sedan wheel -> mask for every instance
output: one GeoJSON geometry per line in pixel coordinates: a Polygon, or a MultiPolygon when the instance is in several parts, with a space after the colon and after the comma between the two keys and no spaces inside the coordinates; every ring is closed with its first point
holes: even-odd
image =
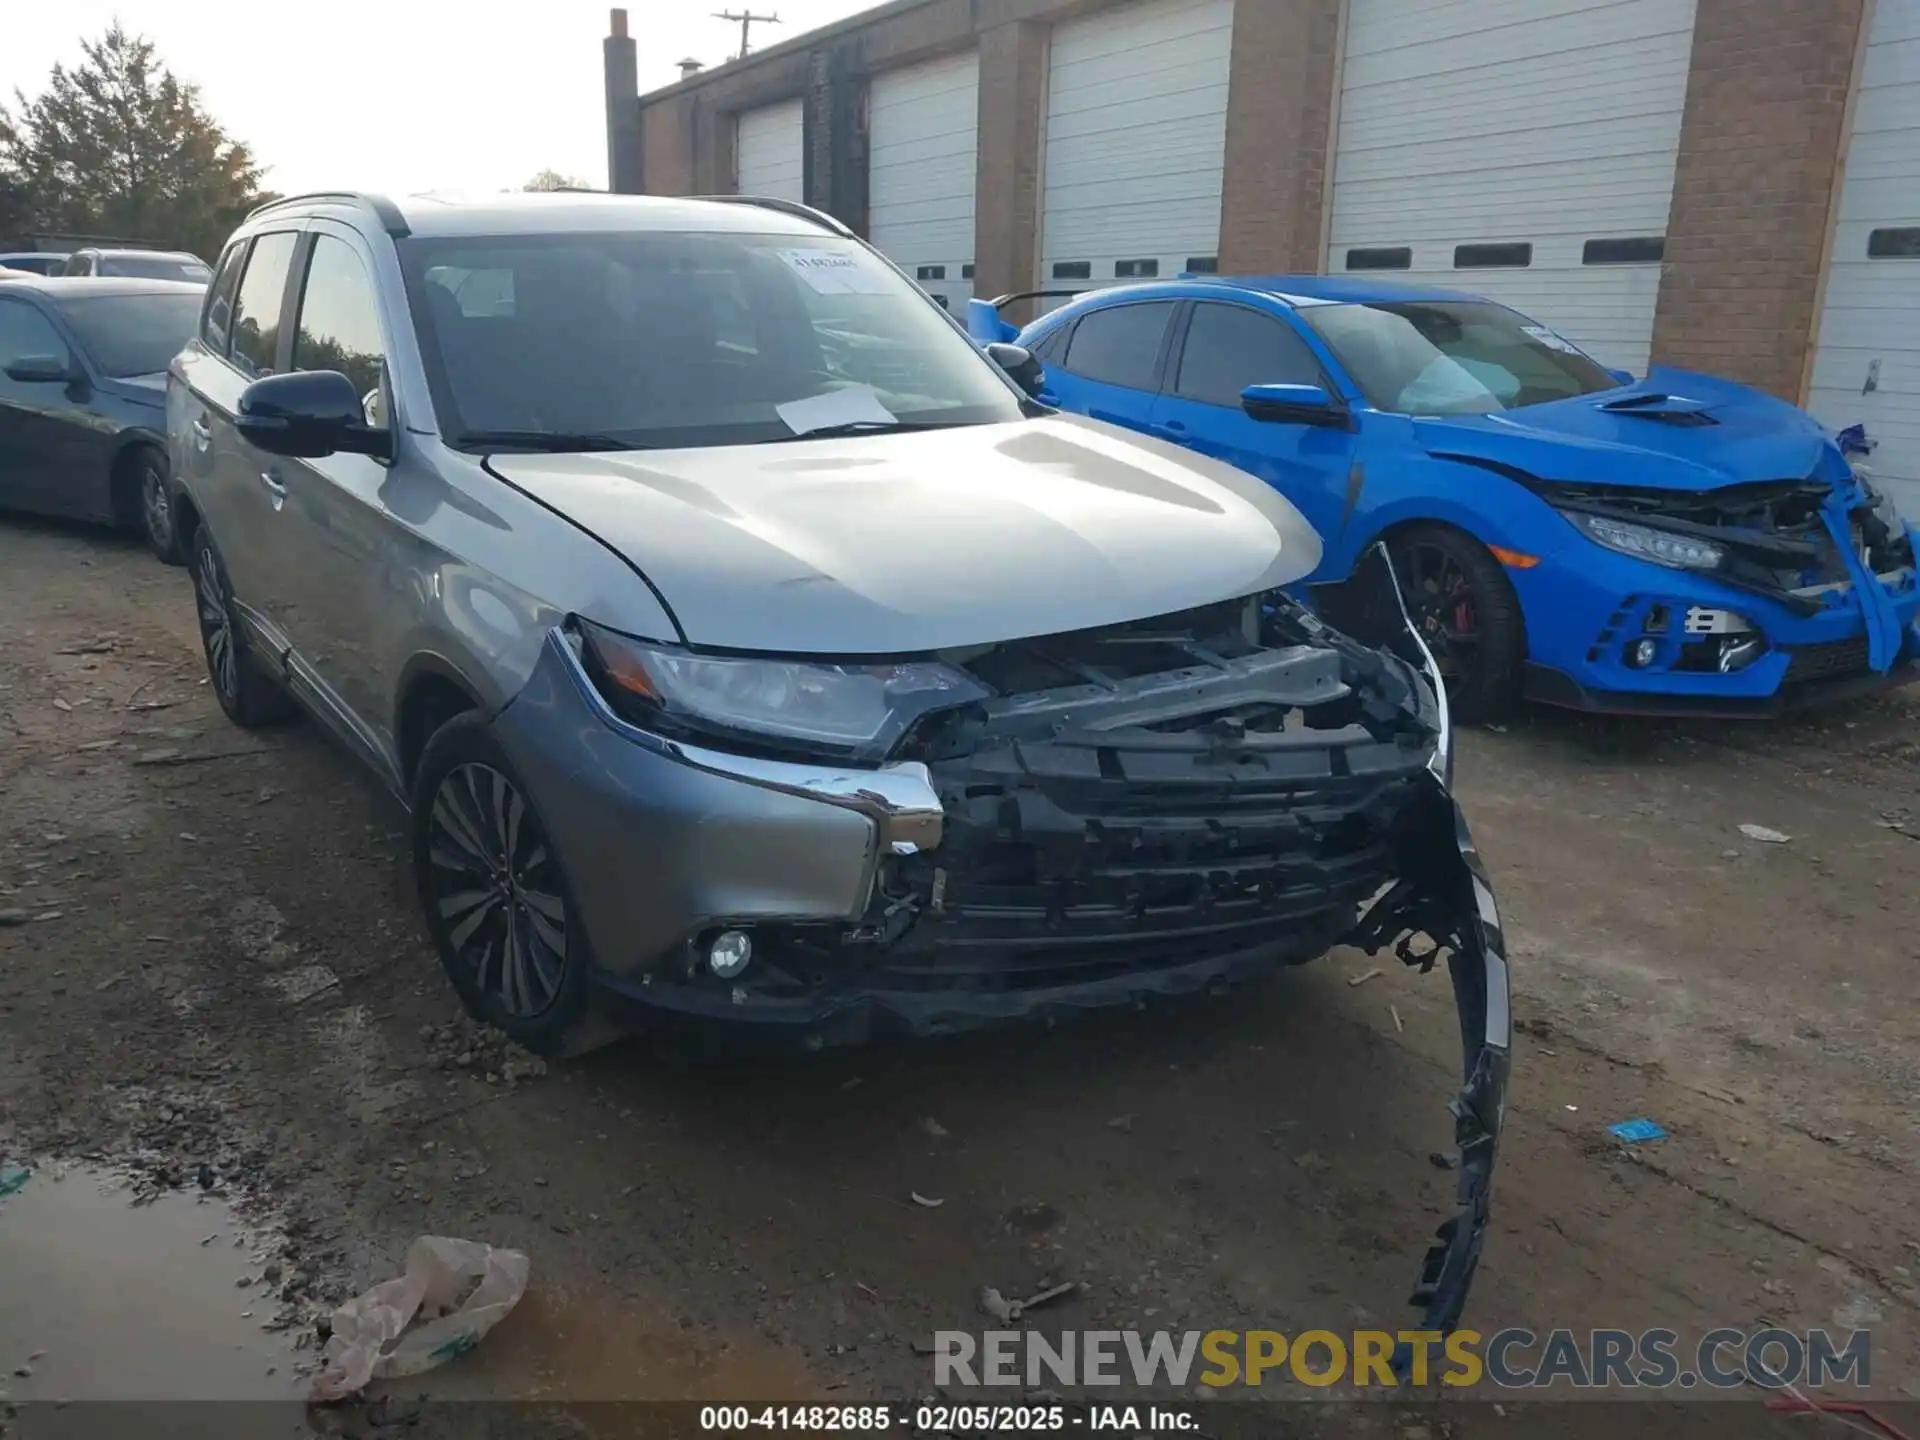
{"type": "Polygon", "coordinates": [[[548,840],[520,791],[502,771],[478,762],[455,765],[441,778],[428,817],[427,899],[444,942],[471,985],[499,1016],[510,1021],[534,1021],[553,1005],[564,983],[568,954],[568,909],[548,840]]]}
{"type": "Polygon", "coordinates": [[[181,563],[166,470],[163,463],[157,457],[150,455],[141,462],[139,476],[142,520],[148,545],[156,557],[169,564],[181,563]]]}

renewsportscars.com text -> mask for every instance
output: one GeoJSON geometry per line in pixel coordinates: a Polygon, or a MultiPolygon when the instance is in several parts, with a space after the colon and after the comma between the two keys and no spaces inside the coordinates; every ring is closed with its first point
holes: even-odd
{"type": "Polygon", "coordinates": [[[1672,1329],[1537,1332],[1511,1327],[1488,1334],[1462,1329],[1444,1337],[1437,1331],[1311,1330],[1289,1335],[1275,1331],[1082,1331],[1049,1336],[1036,1331],[935,1332],[933,1357],[936,1386],[1119,1386],[1184,1388],[1194,1383],[1216,1388],[1279,1383],[1394,1387],[1394,1350],[1405,1346],[1411,1383],[1531,1389],[1735,1388],[1749,1383],[1868,1386],[1871,1379],[1871,1333],[1718,1328],[1687,1343],[1672,1329]]]}

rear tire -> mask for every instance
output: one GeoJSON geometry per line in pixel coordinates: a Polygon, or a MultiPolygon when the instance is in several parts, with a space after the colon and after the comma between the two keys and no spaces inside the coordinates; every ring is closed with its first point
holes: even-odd
{"type": "Polygon", "coordinates": [[[260,665],[247,641],[246,630],[238,621],[226,573],[204,525],[195,533],[193,574],[199,623],[210,683],[223,710],[234,723],[250,730],[289,718],[297,709],[291,698],[260,665]]]}
{"type": "Polygon", "coordinates": [[[537,1054],[551,1058],[575,1056],[619,1036],[591,1006],[591,951],[562,864],[531,795],[480,715],[470,711],[447,722],[430,738],[420,758],[412,793],[413,856],[416,884],[427,925],[449,979],[469,1014],[537,1054]]]}
{"type": "Polygon", "coordinates": [[[1387,541],[1408,613],[1436,660],[1446,681],[1451,712],[1460,723],[1496,722],[1511,714],[1519,699],[1525,647],[1524,619],[1516,596],[1502,566],[1480,541],[1458,529],[1440,524],[1418,524],[1394,533],[1387,541]]]}

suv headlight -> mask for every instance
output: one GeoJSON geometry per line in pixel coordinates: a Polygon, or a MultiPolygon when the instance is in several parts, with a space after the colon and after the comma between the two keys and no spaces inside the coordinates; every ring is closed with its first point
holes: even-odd
{"type": "Polygon", "coordinates": [[[991,692],[967,674],[939,662],[836,663],[774,657],[714,656],[633,639],[576,619],[587,671],[607,700],[624,718],[647,729],[853,760],[882,760],[915,721],[933,711],[988,698],[991,692]]]}
{"type": "Polygon", "coordinates": [[[1560,512],[1589,538],[1609,549],[1673,568],[1712,570],[1724,563],[1727,551],[1719,544],[1674,532],[1581,511],[1568,510],[1560,512]]]}

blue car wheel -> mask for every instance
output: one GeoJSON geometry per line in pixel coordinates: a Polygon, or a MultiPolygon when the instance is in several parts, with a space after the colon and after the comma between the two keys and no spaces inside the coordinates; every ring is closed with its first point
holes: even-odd
{"type": "Polygon", "coordinates": [[[1436,523],[1408,526],[1389,537],[1389,547],[1409,614],[1431,650],[1447,684],[1450,709],[1462,724],[1498,720],[1510,713],[1518,699],[1524,653],[1524,625],[1518,601],[1501,565],[1479,541],[1457,529],[1436,523]]]}

